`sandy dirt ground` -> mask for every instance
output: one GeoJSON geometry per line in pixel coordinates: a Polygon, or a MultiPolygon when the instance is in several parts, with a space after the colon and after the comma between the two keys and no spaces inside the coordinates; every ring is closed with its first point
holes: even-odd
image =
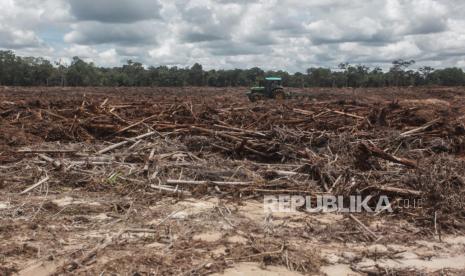
{"type": "Polygon", "coordinates": [[[0,275],[323,275],[465,275],[465,88],[355,89],[292,89],[293,99],[250,103],[245,96],[246,88],[20,88],[2,87],[0,91],[0,275]],[[293,213],[271,212],[264,207],[264,196],[301,195],[373,196],[372,207],[382,195],[389,198],[393,212],[362,213],[320,212],[312,213],[302,208],[293,213]]]}

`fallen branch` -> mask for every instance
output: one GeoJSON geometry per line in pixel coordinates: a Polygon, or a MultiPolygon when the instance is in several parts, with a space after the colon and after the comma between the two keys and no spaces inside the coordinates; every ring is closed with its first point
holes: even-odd
{"type": "Polygon", "coordinates": [[[146,162],[143,169],[144,173],[147,173],[149,169],[150,164],[153,162],[155,150],[153,147],[146,162]]]}
{"type": "Polygon", "coordinates": [[[212,184],[217,185],[244,186],[252,185],[255,182],[231,182],[211,181],[202,181],[182,180],[176,180],[168,179],[165,184],[174,185],[184,185],[182,184],[191,185],[205,185],[212,184]]]}
{"type": "Polygon", "coordinates": [[[247,259],[259,257],[266,256],[281,254],[284,250],[285,247],[284,243],[281,247],[281,249],[276,251],[264,252],[256,254],[245,256],[241,256],[234,258],[227,258],[224,260],[236,260],[247,259]]]}
{"type": "Polygon", "coordinates": [[[46,109],[40,109],[40,111],[42,111],[54,117],[67,121],[69,119],[65,117],[52,112],[46,109]]]}
{"type": "Polygon", "coordinates": [[[365,117],[360,116],[353,114],[343,112],[334,110],[329,110],[328,108],[328,111],[333,112],[333,113],[346,116],[359,119],[365,119],[365,117]]]}
{"type": "Polygon", "coordinates": [[[385,160],[404,165],[411,168],[416,168],[417,166],[415,161],[407,159],[394,156],[385,152],[381,149],[377,147],[373,146],[366,145],[365,143],[361,143],[359,146],[360,150],[368,154],[385,160]]]}
{"type": "Polygon", "coordinates": [[[394,193],[404,195],[421,196],[422,193],[419,191],[412,190],[399,188],[393,187],[387,187],[379,186],[375,186],[374,188],[380,191],[391,193],[394,193]]]}
{"type": "Polygon", "coordinates": [[[45,149],[38,149],[32,150],[28,149],[24,149],[22,150],[18,150],[15,152],[20,153],[47,153],[51,154],[60,153],[75,153],[78,151],[76,150],[65,150],[49,149],[51,150],[45,149]]]}
{"type": "Polygon", "coordinates": [[[339,175],[339,176],[334,182],[328,192],[331,193],[332,191],[338,184],[342,179],[342,175],[339,175]]]}
{"type": "Polygon", "coordinates": [[[425,124],[422,126],[405,132],[400,134],[401,137],[407,137],[416,133],[419,132],[423,131],[430,127],[436,123],[441,119],[439,118],[438,118],[434,120],[425,124]]]}
{"type": "Polygon", "coordinates": [[[156,114],[154,115],[153,115],[137,122],[126,127],[120,130],[111,135],[116,135],[124,132],[141,124],[145,122],[155,118],[159,116],[160,115],[156,114]]]}
{"type": "Polygon", "coordinates": [[[300,114],[305,115],[312,116],[316,113],[314,112],[305,110],[294,108],[293,111],[300,114]]]}
{"type": "Polygon", "coordinates": [[[266,134],[265,134],[261,132],[244,129],[228,126],[216,124],[213,126],[224,129],[229,130],[235,131],[244,134],[250,134],[259,136],[266,137],[266,134]]]}
{"type": "Polygon", "coordinates": [[[32,190],[48,181],[50,179],[49,176],[46,176],[46,177],[33,185],[29,187],[20,193],[20,195],[27,193],[32,190]]]}
{"type": "Polygon", "coordinates": [[[50,163],[56,168],[59,168],[63,165],[60,162],[54,159],[43,154],[38,154],[39,158],[40,158],[50,163]]]}
{"type": "Polygon", "coordinates": [[[353,220],[365,231],[370,235],[367,236],[371,237],[373,241],[378,241],[383,237],[378,237],[378,235],[377,235],[366,226],[358,219],[353,215],[351,214],[349,214],[349,217],[353,220]]]}
{"type": "Polygon", "coordinates": [[[179,189],[176,187],[174,188],[170,186],[158,185],[151,185],[150,187],[157,190],[162,191],[173,193],[176,193],[186,195],[188,196],[192,194],[191,193],[187,191],[180,189],[179,189]]]}
{"type": "Polygon", "coordinates": [[[251,189],[250,191],[257,192],[270,193],[281,194],[288,193],[301,194],[308,195],[321,194],[325,194],[323,193],[314,192],[310,193],[309,191],[304,190],[286,189],[264,189],[259,188],[255,189],[251,189]]]}
{"type": "Polygon", "coordinates": [[[140,135],[131,139],[127,141],[123,141],[112,145],[105,148],[97,152],[97,154],[103,154],[113,150],[127,144],[132,141],[136,142],[135,141],[149,137],[158,133],[157,131],[153,131],[148,133],[140,135]]]}

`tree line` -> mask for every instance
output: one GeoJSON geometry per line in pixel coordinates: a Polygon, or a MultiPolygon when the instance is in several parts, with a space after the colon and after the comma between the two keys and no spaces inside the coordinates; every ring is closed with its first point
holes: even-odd
{"type": "Polygon", "coordinates": [[[305,73],[299,72],[292,74],[285,71],[265,71],[257,67],[246,69],[218,70],[206,70],[198,63],[186,68],[161,66],[144,67],[142,63],[130,60],[122,66],[113,68],[99,67],[78,57],[74,57],[69,65],[60,63],[55,63],[40,57],[21,57],[16,55],[11,51],[0,51],[0,85],[15,86],[163,86],[209,86],[216,87],[239,86],[252,86],[266,76],[280,76],[283,80],[283,85],[289,87],[376,87],[432,85],[455,86],[465,85],[465,72],[460,68],[454,68],[437,69],[427,66],[422,67],[417,70],[409,69],[416,61],[396,59],[388,71],[384,71],[379,67],[371,68],[362,64],[355,65],[347,63],[340,63],[337,70],[320,67],[314,67],[307,69],[305,73]]]}

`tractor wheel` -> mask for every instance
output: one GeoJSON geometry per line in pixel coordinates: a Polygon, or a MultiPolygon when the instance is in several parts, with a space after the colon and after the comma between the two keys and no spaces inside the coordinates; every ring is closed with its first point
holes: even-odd
{"type": "Polygon", "coordinates": [[[249,97],[248,97],[251,103],[252,102],[256,102],[257,100],[256,96],[254,95],[249,95],[249,97]]]}
{"type": "Polygon", "coordinates": [[[258,94],[251,94],[253,95],[249,95],[249,100],[252,102],[256,102],[263,99],[262,95],[258,94]]]}
{"type": "Polygon", "coordinates": [[[255,100],[257,101],[264,100],[264,96],[260,94],[256,94],[258,95],[255,95],[255,100]]]}
{"type": "Polygon", "coordinates": [[[282,100],[286,99],[286,96],[283,90],[279,89],[273,92],[273,98],[277,100],[282,100]]]}

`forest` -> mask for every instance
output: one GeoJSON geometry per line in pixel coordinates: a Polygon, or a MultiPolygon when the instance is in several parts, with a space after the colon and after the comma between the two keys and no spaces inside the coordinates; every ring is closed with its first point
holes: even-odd
{"type": "Polygon", "coordinates": [[[409,86],[437,85],[446,86],[458,86],[465,85],[465,72],[460,68],[448,68],[436,69],[429,66],[425,66],[418,69],[411,69],[416,61],[399,59],[393,61],[389,70],[384,71],[379,67],[371,68],[365,65],[357,64],[341,63],[336,70],[320,67],[312,67],[303,72],[290,73],[282,70],[276,71],[265,71],[260,68],[220,70],[204,70],[201,64],[197,63],[190,67],[146,66],[139,62],[128,60],[123,66],[110,68],[100,67],[91,62],[87,62],[79,57],[73,57],[71,64],[56,63],[41,57],[22,57],[17,55],[12,51],[0,51],[0,85],[9,86],[106,86],[110,87],[127,86],[148,87],[152,86],[161,87],[206,86],[217,87],[254,86],[262,77],[271,75],[282,77],[284,86],[291,87],[386,87],[409,86]]]}

